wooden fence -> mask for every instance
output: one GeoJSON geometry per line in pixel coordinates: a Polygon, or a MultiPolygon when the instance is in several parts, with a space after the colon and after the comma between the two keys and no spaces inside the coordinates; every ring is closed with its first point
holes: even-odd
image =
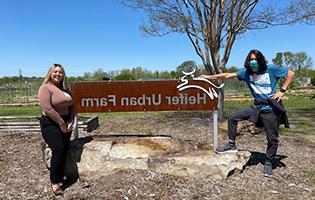
{"type": "MultiPolygon", "coordinates": [[[[19,131],[26,132],[40,132],[39,116],[1,116],[0,119],[0,133],[9,132],[19,131]]],[[[81,132],[90,132],[96,129],[99,125],[98,116],[91,116],[87,117],[78,117],[78,130],[81,132]]]]}

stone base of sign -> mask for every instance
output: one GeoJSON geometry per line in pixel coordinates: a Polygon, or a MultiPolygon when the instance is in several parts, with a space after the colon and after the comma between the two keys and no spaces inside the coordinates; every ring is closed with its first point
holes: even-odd
{"type": "MultiPolygon", "coordinates": [[[[242,170],[250,158],[250,152],[246,151],[239,151],[238,153],[218,155],[209,150],[197,150],[191,144],[175,140],[170,137],[164,137],[160,136],[152,137],[131,137],[94,137],[80,138],[72,142],[68,157],[66,170],[68,175],[79,177],[87,180],[92,179],[96,179],[102,176],[112,174],[121,170],[136,169],[147,170],[181,176],[189,176],[197,178],[204,178],[223,179],[236,170],[242,170]]],[[[50,149],[43,145],[43,156],[45,164],[49,169],[51,153],[50,149]]]]}

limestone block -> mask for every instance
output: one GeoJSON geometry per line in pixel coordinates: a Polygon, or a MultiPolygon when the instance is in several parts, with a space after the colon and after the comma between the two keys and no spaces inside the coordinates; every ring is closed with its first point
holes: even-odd
{"type": "Polygon", "coordinates": [[[236,169],[242,170],[244,166],[250,158],[250,152],[246,151],[241,151],[237,153],[225,154],[217,154],[211,151],[197,151],[183,154],[181,153],[170,155],[157,157],[150,159],[149,164],[149,168],[154,171],[176,175],[183,176],[189,176],[197,178],[204,178],[223,179],[227,177],[229,173],[236,169]]]}
{"type": "MultiPolygon", "coordinates": [[[[193,146],[182,141],[175,140],[170,137],[117,137],[115,138],[98,139],[96,138],[81,138],[71,143],[71,147],[67,159],[66,174],[87,179],[94,179],[114,173],[120,170],[134,169],[149,170],[181,176],[189,176],[199,178],[205,177],[208,178],[226,178],[230,172],[236,169],[241,170],[250,158],[250,154],[247,150],[232,154],[216,154],[209,150],[196,151],[193,146]]],[[[47,157],[44,159],[47,165],[49,155],[48,151],[44,147],[43,151],[47,157]]]]}

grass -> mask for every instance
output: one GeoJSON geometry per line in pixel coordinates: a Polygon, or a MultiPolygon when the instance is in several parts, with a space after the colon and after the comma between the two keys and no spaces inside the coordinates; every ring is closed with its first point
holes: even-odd
{"type": "Polygon", "coordinates": [[[245,100],[241,101],[237,100],[236,101],[232,101],[228,100],[230,101],[225,101],[224,104],[224,118],[226,118],[230,115],[229,114],[244,107],[251,105],[254,102],[251,100],[245,100]]]}
{"type": "Polygon", "coordinates": [[[40,106],[1,106],[0,109],[0,116],[37,116],[41,115],[41,110],[40,106]]]}
{"type": "MultiPolygon", "coordinates": [[[[302,96],[286,95],[286,96],[288,99],[283,100],[285,106],[288,112],[289,111],[305,111],[313,109],[314,111],[315,107],[315,99],[311,99],[310,97],[306,96],[302,96]]],[[[227,113],[228,112],[232,110],[244,107],[247,105],[253,104],[251,103],[254,101],[250,100],[245,100],[247,101],[225,101],[224,105],[226,109],[227,113]]]]}
{"type": "MultiPolygon", "coordinates": [[[[284,104],[288,112],[298,116],[315,117],[315,99],[311,99],[310,97],[288,95],[288,99],[284,100],[284,104]]],[[[26,115],[30,116],[31,115],[40,115],[41,111],[39,106],[0,106],[0,116],[26,115]]],[[[224,102],[224,114],[226,118],[230,113],[243,107],[248,106],[252,104],[252,100],[234,101],[229,100],[224,102]]],[[[118,113],[97,113],[106,117],[125,117],[137,115],[140,116],[146,116],[146,113],[159,117],[160,116],[164,116],[166,112],[122,112],[118,113]]]]}
{"type": "MultiPolygon", "coordinates": [[[[300,96],[286,95],[288,98],[283,101],[285,107],[288,113],[290,128],[288,129],[283,127],[283,125],[280,126],[280,134],[290,135],[306,141],[315,142],[315,127],[314,123],[315,115],[315,99],[312,99],[308,96],[300,96]]],[[[252,104],[252,101],[225,101],[224,106],[224,117],[226,118],[234,111],[252,104]]]]}
{"type": "Polygon", "coordinates": [[[309,178],[311,183],[314,184],[315,184],[315,169],[305,166],[303,167],[301,167],[301,171],[309,178]]]}
{"type": "Polygon", "coordinates": [[[309,129],[313,127],[311,123],[312,122],[302,121],[304,122],[300,122],[300,124],[298,126],[299,128],[304,129],[309,129]]]}
{"type": "Polygon", "coordinates": [[[284,104],[288,111],[293,110],[306,110],[315,109],[315,100],[308,96],[300,96],[288,95],[288,99],[286,100],[284,100],[284,104]]]}
{"type": "MultiPolygon", "coordinates": [[[[315,118],[315,100],[307,96],[301,96],[285,95],[289,98],[283,101],[288,113],[291,128],[287,129],[280,125],[280,133],[287,135],[292,135],[301,139],[309,141],[315,141],[315,126],[313,121],[315,118]]],[[[80,113],[79,116],[92,115],[98,115],[102,120],[111,119],[121,119],[130,120],[144,118],[148,117],[152,118],[179,117],[204,117],[211,114],[207,111],[195,112],[190,111],[186,111],[186,113],[180,112],[130,112],[86,113],[80,113]]],[[[40,106],[0,106],[0,116],[41,116],[41,110],[40,106]]],[[[224,118],[226,119],[232,112],[252,104],[252,100],[230,100],[224,102],[224,118]]]]}

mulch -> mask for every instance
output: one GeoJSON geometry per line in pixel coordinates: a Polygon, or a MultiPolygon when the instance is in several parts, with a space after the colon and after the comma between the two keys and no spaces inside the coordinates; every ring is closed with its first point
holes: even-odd
{"type": "MultiPolygon", "coordinates": [[[[246,199],[314,199],[315,192],[314,178],[306,172],[315,172],[315,143],[292,135],[280,135],[280,141],[277,159],[277,164],[272,178],[265,178],[262,174],[264,160],[265,156],[264,152],[266,147],[264,134],[257,134],[245,133],[239,136],[237,142],[238,148],[252,151],[252,158],[243,171],[234,173],[224,180],[197,179],[189,177],[182,177],[143,170],[131,170],[121,171],[111,175],[102,177],[96,180],[86,180],[78,179],[67,187],[63,196],[55,197],[51,190],[49,179],[49,172],[42,161],[41,140],[40,133],[25,133],[15,132],[0,133],[0,199],[112,199],[121,199],[125,200],[136,199],[246,199]]],[[[116,117],[100,119],[101,126],[96,131],[80,136],[83,137],[98,134],[148,134],[152,135],[167,134],[173,137],[192,142],[197,148],[209,144],[211,137],[211,125],[210,114],[189,114],[183,115],[175,114],[165,117],[145,115],[138,117],[116,117]]],[[[225,135],[219,135],[220,144],[224,143],[225,135]]]]}

